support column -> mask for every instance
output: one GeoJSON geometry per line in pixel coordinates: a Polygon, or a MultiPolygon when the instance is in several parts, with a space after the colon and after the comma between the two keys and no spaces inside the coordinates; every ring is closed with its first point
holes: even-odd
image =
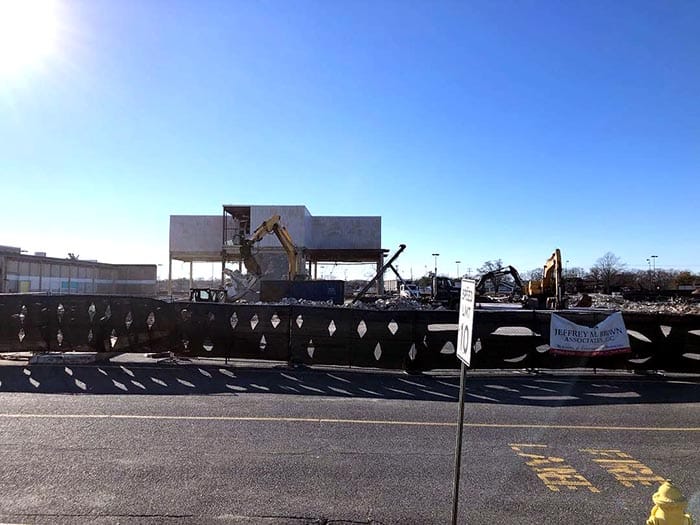
{"type": "Polygon", "coordinates": [[[380,274],[381,270],[384,265],[384,261],[383,256],[379,256],[381,257],[377,260],[376,267],[376,271],[378,275],[377,282],[377,294],[381,296],[384,292],[384,287],[383,274],[380,274]]]}
{"type": "Polygon", "coordinates": [[[315,262],[314,265],[314,280],[317,280],[318,278],[318,262],[315,262]]]}
{"type": "Polygon", "coordinates": [[[5,257],[0,257],[0,293],[5,293],[7,288],[6,284],[7,276],[6,268],[7,260],[5,257]]]}
{"type": "Polygon", "coordinates": [[[189,281],[189,288],[193,288],[193,261],[190,261],[189,281]]]}
{"type": "Polygon", "coordinates": [[[168,293],[171,297],[173,292],[172,287],[172,257],[173,256],[169,255],[168,277],[168,293]]]}

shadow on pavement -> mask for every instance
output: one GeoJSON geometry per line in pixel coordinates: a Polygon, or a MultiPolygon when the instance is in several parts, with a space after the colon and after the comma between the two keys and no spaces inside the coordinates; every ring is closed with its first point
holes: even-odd
{"type": "MultiPolygon", "coordinates": [[[[83,365],[57,364],[35,365],[13,363],[0,366],[0,392],[62,394],[219,395],[283,394],[332,397],[390,399],[454,402],[458,400],[459,378],[456,373],[421,375],[354,369],[292,368],[283,366],[260,368],[205,364],[110,363],[83,365]]],[[[493,404],[545,406],[566,406],[661,403],[691,403],[700,401],[700,379],[696,376],[665,377],[661,376],[637,376],[629,374],[606,375],[553,373],[528,374],[508,372],[492,374],[469,372],[467,378],[466,402],[493,404]]]]}

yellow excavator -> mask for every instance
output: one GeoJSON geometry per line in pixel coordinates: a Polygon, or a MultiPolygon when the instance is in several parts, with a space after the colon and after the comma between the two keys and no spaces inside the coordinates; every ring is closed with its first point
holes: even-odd
{"type": "Polygon", "coordinates": [[[250,237],[241,239],[240,254],[247,271],[252,274],[258,277],[262,276],[262,270],[259,264],[253,255],[252,250],[253,246],[267,235],[271,233],[275,234],[283,248],[287,256],[288,262],[288,280],[294,280],[298,278],[299,268],[301,264],[300,255],[290,235],[285,227],[281,224],[279,215],[273,215],[262,223],[253,233],[250,237]]]}
{"type": "Polygon", "coordinates": [[[544,264],[542,280],[529,280],[523,288],[528,300],[533,302],[532,306],[534,306],[539,309],[560,309],[564,307],[563,298],[562,265],[561,250],[557,248],[544,264]],[[536,306],[534,303],[536,299],[536,306]]]}
{"type": "Polygon", "coordinates": [[[227,268],[223,268],[223,273],[228,276],[224,289],[194,288],[190,290],[190,302],[231,302],[243,297],[258,287],[258,283],[263,274],[262,269],[253,254],[253,246],[270,233],[274,233],[285,251],[288,261],[288,277],[289,281],[305,279],[305,274],[298,272],[301,265],[300,254],[286,228],[281,224],[279,215],[273,215],[262,223],[249,237],[241,238],[239,253],[248,274],[242,274],[237,270],[233,271],[227,268]]]}

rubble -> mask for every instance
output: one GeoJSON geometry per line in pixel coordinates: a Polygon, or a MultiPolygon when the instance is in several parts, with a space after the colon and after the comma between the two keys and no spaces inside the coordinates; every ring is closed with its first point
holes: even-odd
{"type": "MultiPolygon", "coordinates": [[[[253,301],[239,300],[233,304],[269,305],[279,305],[283,306],[296,305],[319,307],[330,307],[384,311],[405,310],[412,311],[442,311],[447,310],[444,306],[397,296],[383,297],[372,301],[352,303],[348,301],[343,305],[335,305],[330,301],[317,301],[301,299],[286,298],[273,303],[262,302],[257,300],[253,301]]],[[[588,295],[593,303],[589,308],[604,310],[620,310],[624,312],[638,312],[655,313],[700,315],[700,304],[683,299],[672,299],[665,301],[633,301],[625,300],[622,296],[593,293],[588,295]]],[[[580,294],[567,297],[569,305],[577,305],[583,296],[580,294]]]]}
{"type": "Polygon", "coordinates": [[[285,298],[273,303],[268,302],[254,301],[238,300],[233,304],[240,304],[263,305],[272,306],[277,305],[284,306],[297,305],[317,307],[330,307],[356,309],[377,310],[377,311],[388,310],[418,310],[441,311],[447,309],[443,306],[436,306],[432,304],[406,298],[392,296],[365,302],[360,301],[354,304],[347,300],[344,305],[336,305],[331,301],[316,301],[303,299],[285,298]]]}
{"type": "Polygon", "coordinates": [[[345,304],[346,307],[367,309],[380,310],[428,310],[432,311],[447,310],[443,305],[436,306],[432,304],[418,301],[413,299],[406,298],[395,296],[397,297],[381,298],[371,303],[366,303],[360,302],[353,304],[345,304]]]}
{"type": "MultiPolygon", "coordinates": [[[[591,308],[600,309],[620,310],[624,312],[634,312],[700,315],[700,304],[691,302],[685,299],[671,299],[664,301],[629,301],[618,295],[597,294],[589,294],[592,300],[592,304],[591,308]]],[[[575,304],[577,300],[580,296],[573,296],[570,303],[575,304]]]]}

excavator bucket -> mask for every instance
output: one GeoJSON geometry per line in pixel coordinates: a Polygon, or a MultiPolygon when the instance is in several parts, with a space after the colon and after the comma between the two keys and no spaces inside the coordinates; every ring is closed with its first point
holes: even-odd
{"type": "Polygon", "coordinates": [[[247,243],[243,243],[241,246],[240,251],[243,261],[243,263],[248,273],[249,273],[258,277],[262,275],[262,270],[260,266],[252,254],[251,246],[247,243]]]}

